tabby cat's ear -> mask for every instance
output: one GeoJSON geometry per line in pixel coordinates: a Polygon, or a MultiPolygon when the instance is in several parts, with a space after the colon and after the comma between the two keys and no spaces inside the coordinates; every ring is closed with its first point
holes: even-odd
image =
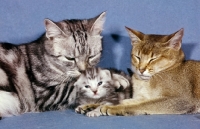
{"type": "Polygon", "coordinates": [[[184,29],[183,28],[178,31],[172,34],[172,38],[168,41],[169,45],[169,47],[175,49],[175,50],[179,50],[181,48],[182,38],[184,33],[184,29]]]}
{"type": "Polygon", "coordinates": [[[46,35],[47,38],[50,39],[58,35],[64,34],[64,32],[52,21],[48,19],[45,19],[44,22],[45,23],[46,35]]]}
{"type": "Polygon", "coordinates": [[[125,27],[128,32],[129,35],[131,39],[132,45],[135,45],[133,44],[140,42],[143,38],[144,33],[143,35],[143,33],[132,29],[127,27],[125,27]]]}
{"type": "Polygon", "coordinates": [[[105,22],[105,18],[106,12],[104,12],[102,13],[93,19],[91,19],[92,23],[93,23],[91,27],[90,31],[92,35],[98,35],[102,32],[104,23],[105,22]]]}

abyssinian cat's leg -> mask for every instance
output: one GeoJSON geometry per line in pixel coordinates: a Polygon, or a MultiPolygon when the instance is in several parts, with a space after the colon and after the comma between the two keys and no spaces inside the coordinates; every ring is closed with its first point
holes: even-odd
{"type": "Polygon", "coordinates": [[[14,115],[16,115],[20,114],[20,102],[17,95],[15,93],[3,91],[0,91],[0,117],[6,117],[14,115]]]}
{"type": "Polygon", "coordinates": [[[122,105],[110,106],[102,106],[100,110],[103,116],[104,115],[119,115],[126,116],[131,115],[150,114],[182,114],[195,112],[196,106],[190,102],[180,98],[159,98],[161,99],[157,99],[151,100],[137,104],[122,105]]]}

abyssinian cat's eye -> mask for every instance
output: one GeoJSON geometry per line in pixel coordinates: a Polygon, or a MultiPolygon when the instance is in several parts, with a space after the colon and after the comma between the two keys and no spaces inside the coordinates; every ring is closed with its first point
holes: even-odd
{"type": "Polygon", "coordinates": [[[132,47],[131,58],[132,64],[132,68],[134,72],[133,77],[132,75],[133,91],[134,91],[132,99],[127,99],[122,101],[120,105],[114,106],[102,106],[101,109],[102,115],[128,115],[151,114],[177,114],[194,113],[198,113],[200,110],[200,61],[186,61],[184,58],[184,54],[181,48],[182,39],[183,35],[183,29],[169,35],[164,35],[144,34],[141,32],[128,28],[126,28],[128,32],[131,39],[132,47]]]}

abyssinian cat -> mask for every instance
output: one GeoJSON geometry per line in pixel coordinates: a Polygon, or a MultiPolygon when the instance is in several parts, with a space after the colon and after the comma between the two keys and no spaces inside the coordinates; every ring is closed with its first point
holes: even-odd
{"type": "Polygon", "coordinates": [[[90,117],[99,116],[101,115],[100,108],[103,105],[112,105],[119,104],[120,101],[124,99],[132,98],[131,93],[132,93],[131,88],[132,88],[130,84],[130,77],[121,71],[116,70],[112,69],[104,69],[97,67],[92,67],[94,68],[89,68],[85,70],[74,84],[77,94],[76,102],[76,106],[79,106],[74,110],[78,113],[80,113],[85,114],[90,117]],[[85,109],[86,107],[87,111],[85,109]]]}
{"type": "Polygon", "coordinates": [[[133,98],[122,101],[120,105],[114,106],[102,106],[100,110],[101,110],[102,115],[129,115],[152,114],[177,114],[198,113],[200,110],[200,61],[186,61],[184,58],[184,54],[181,48],[183,34],[184,30],[182,29],[172,34],[168,35],[162,35],[144,34],[141,32],[128,28],[126,28],[130,36],[132,44],[132,53],[131,51],[132,67],[134,73],[132,77],[133,89],[133,98]]]}
{"type": "Polygon", "coordinates": [[[46,33],[36,40],[30,43],[18,45],[14,45],[9,43],[0,43],[0,48],[0,117],[4,117],[14,115],[16,115],[27,112],[38,112],[43,111],[64,109],[70,106],[75,100],[75,95],[73,91],[73,84],[82,71],[89,67],[95,66],[99,62],[102,49],[102,36],[100,35],[103,29],[103,25],[105,20],[105,11],[96,17],[89,19],[80,20],[80,19],[65,20],[58,22],[54,22],[48,19],[44,19],[46,33]]]}

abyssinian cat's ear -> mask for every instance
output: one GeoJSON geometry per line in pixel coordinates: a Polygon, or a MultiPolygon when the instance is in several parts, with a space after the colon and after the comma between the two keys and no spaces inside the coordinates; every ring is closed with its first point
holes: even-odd
{"type": "Polygon", "coordinates": [[[52,21],[48,19],[46,19],[44,20],[46,32],[46,37],[49,39],[58,35],[63,34],[65,33],[52,21]]]}
{"type": "Polygon", "coordinates": [[[173,34],[171,35],[173,35],[171,39],[168,41],[169,45],[169,47],[175,49],[175,50],[179,50],[181,48],[182,38],[184,33],[184,29],[183,28],[173,34]]]}
{"type": "Polygon", "coordinates": [[[113,79],[115,80],[115,84],[116,88],[120,88],[121,86],[125,89],[126,88],[130,85],[129,80],[123,76],[119,74],[113,74],[113,79]]]}
{"type": "Polygon", "coordinates": [[[131,39],[132,45],[136,43],[137,43],[142,40],[144,34],[141,32],[131,29],[127,27],[125,27],[128,32],[129,35],[131,39]]]}
{"type": "Polygon", "coordinates": [[[102,13],[96,17],[91,20],[93,21],[94,19],[94,21],[91,27],[90,31],[92,35],[98,35],[102,32],[104,23],[105,22],[105,18],[106,12],[104,12],[102,13]]]}

